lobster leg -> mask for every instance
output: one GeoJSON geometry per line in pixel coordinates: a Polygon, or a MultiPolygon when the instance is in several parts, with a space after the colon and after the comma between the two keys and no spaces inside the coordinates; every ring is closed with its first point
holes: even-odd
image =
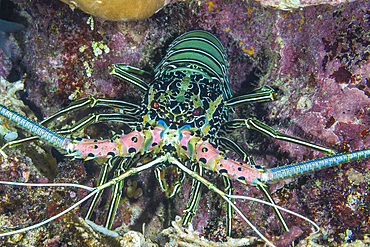
{"type": "MultiPolygon", "coordinates": [[[[276,205],[276,203],[273,198],[267,186],[268,185],[260,184],[259,183],[255,186],[262,192],[264,196],[267,201],[274,205],[276,205]]],[[[285,232],[289,232],[289,228],[283,216],[278,208],[274,207],[272,207],[276,216],[278,219],[285,232]]]]}
{"type": "Polygon", "coordinates": [[[122,70],[129,73],[132,73],[149,78],[153,77],[152,76],[152,74],[142,69],[125,64],[121,63],[116,64],[112,65],[112,67],[116,67],[117,69],[122,70]]]}
{"type": "MultiPolygon", "coordinates": [[[[66,114],[70,113],[74,111],[88,108],[105,107],[117,108],[127,114],[123,114],[115,113],[103,115],[95,115],[85,118],[68,130],[54,131],[59,134],[69,134],[76,130],[72,129],[82,129],[90,124],[108,120],[113,121],[123,121],[131,127],[134,125],[136,119],[134,116],[138,114],[140,106],[127,102],[123,101],[107,99],[98,98],[91,96],[87,98],[81,99],[74,102],[62,110],[41,121],[38,125],[45,126],[52,121],[66,114]],[[83,127],[83,122],[88,122],[86,126],[83,127]]],[[[17,140],[6,143],[1,149],[2,150],[9,148],[39,139],[39,136],[33,136],[18,140],[17,140]]]]}
{"type": "MultiPolygon", "coordinates": [[[[106,162],[102,168],[97,185],[100,186],[107,182],[108,174],[110,169],[115,169],[115,176],[120,175],[126,171],[131,164],[130,160],[126,158],[120,157],[115,157],[110,159],[106,162]]],[[[107,217],[106,215],[106,220],[104,224],[104,228],[110,230],[112,225],[113,221],[118,205],[119,201],[121,197],[124,180],[122,180],[113,186],[111,200],[107,217]]],[[[102,190],[94,196],[87,213],[85,217],[85,221],[90,225],[95,224],[90,220],[97,203],[100,198],[102,194],[103,190],[102,190]]]]}
{"type": "MultiPolygon", "coordinates": [[[[115,215],[122,195],[124,183],[124,180],[120,181],[114,185],[112,189],[111,200],[106,218],[104,225],[104,227],[110,230],[112,226],[115,215]]],[[[131,161],[130,163],[130,159],[120,157],[118,160],[119,164],[117,165],[119,166],[114,172],[114,177],[117,177],[124,173],[132,163],[131,161]]]]}
{"type": "Polygon", "coordinates": [[[276,95],[275,91],[270,87],[269,86],[266,86],[259,88],[248,94],[240,96],[234,97],[233,97],[225,102],[226,107],[230,108],[241,105],[250,103],[261,102],[273,101],[275,99],[276,95]]]}
{"type": "MultiPolygon", "coordinates": [[[[94,196],[87,213],[85,217],[85,222],[93,228],[99,230],[97,231],[103,232],[114,237],[119,235],[111,230],[114,218],[122,193],[122,192],[124,182],[123,178],[122,180],[113,185],[111,199],[108,211],[104,225],[102,226],[96,224],[90,220],[97,203],[102,196],[103,190],[99,190],[94,196]]],[[[115,169],[114,175],[121,175],[121,172],[127,171],[122,167],[128,167],[129,159],[117,156],[109,159],[104,165],[101,170],[98,182],[98,186],[101,186],[107,182],[108,174],[111,169],[115,169]]]]}
{"type": "Polygon", "coordinates": [[[123,101],[110,99],[106,99],[89,96],[89,97],[77,100],[73,102],[65,108],[50,116],[40,122],[39,124],[44,126],[48,123],[56,119],[61,116],[74,111],[84,109],[100,107],[105,107],[116,108],[122,111],[123,113],[133,115],[137,115],[140,110],[140,106],[135,104],[123,101]]]}
{"type": "Polygon", "coordinates": [[[134,76],[128,73],[132,73],[149,77],[150,76],[151,78],[151,74],[143,70],[124,64],[115,64],[109,67],[110,74],[114,75],[114,76],[130,83],[135,86],[142,91],[145,92],[148,90],[148,84],[139,78],[134,76]]]}
{"type": "Polygon", "coordinates": [[[298,138],[287,135],[279,132],[275,130],[263,123],[255,119],[249,118],[244,121],[247,128],[256,130],[265,135],[271,137],[275,139],[281,140],[289,142],[308,147],[309,148],[317,150],[326,154],[335,154],[335,151],[331,150],[331,149],[302,140],[298,138]]]}
{"type": "MultiPolygon", "coordinates": [[[[186,206],[183,211],[182,223],[185,227],[191,222],[195,215],[195,212],[199,202],[199,200],[201,196],[201,191],[202,183],[195,179],[193,179],[192,183],[192,187],[189,200],[186,206]]],[[[202,166],[197,162],[192,162],[191,169],[193,171],[197,173],[201,176],[203,176],[203,172],[204,170],[202,166]]]]}
{"type": "Polygon", "coordinates": [[[246,126],[247,128],[256,130],[261,133],[267,136],[272,138],[289,142],[307,147],[321,152],[325,154],[336,154],[334,153],[336,152],[331,149],[315,144],[302,140],[298,138],[281,133],[277,131],[265,124],[261,122],[254,118],[250,118],[246,119],[237,119],[230,121],[226,123],[224,129],[237,129],[238,127],[242,127],[246,126]]]}
{"type": "MultiPolygon", "coordinates": [[[[102,166],[97,184],[97,186],[100,186],[106,183],[107,178],[108,174],[110,168],[112,168],[112,159],[114,159],[115,158],[111,158],[102,166]]],[[[85,220],[90,226],[92,222],[93,221],[90,221],[91,218],[94,210],[97,204],[97,203],[101,196],[103,192],[103,190],[100,190],[99,192],[95,194],[91,202],[87,214],[86,212],[85,220]]]]}
{"type": "Polygon", "coordinates": [[[162,191],[165,192],[166,197],[170,198],[174,196],[179,190],[180,189],[182,184],[185,177],[185,175],[181,170],[176,167],[167,167],[164,165],[160,165],[155,168],[154,172],[158,182],[162,191]],[[170,175],[171,179],[171,181],[167,180],[169,179],[168,174],[170,175]]]}
{"type": "MultiPolygon", "coordinates": [[[[106,162],[102,168],[97,186],[101,186],[108,181],[108,173],[113,170],[114,172],[113,177],[119,177],[132,167],[139,160],[144,158],[148,156],[145,154],[143,155],[137,155],[132,158],[118,156],[111,158],[106,162]]],[[[103,227],[108,230],[111,230],[114,218],[123,192],[124,181],[123,179],[113,185],[111,197],[107,215],[103,227]]],[[[102,191],[99,191],[99,193],[95,195],[92,202],[86,215],[85,220],[89,225],[94,225],[92,226],[102,228],[91,221],[90,219],[96,206],[98,201],[102,195],[102,191]]]]}
{"type": "Polygon", "coordinates": [[[70,128],[58,131],[58,133],[63,134],[71,134],[75,132],[77,132],[93,124],[99,123],[105,121],[113,121],[120,122],[126,124],[130,127],[134,125],[137,120],[137,118],[133,116],[129,115],[119,114],[121,113],[100,114],[96,114],[92,113],[75,124],[70,128]]]}
{"type": "MultiPolygon", "coordinates": [[[[226,231],[227,235],[231,237],[232,227],[233,220],[233,216],[234,210],[231,204],[227,203],[226,218],[226,231]]],[[[228,196],[232,196],[233,195],[235,190],[234,189],[232,185],[231,181],[228,177],[224,176],[222,176],[224,183],[225,191],[228,196]]],[[[231,202],[234,203],[234,199],[230,198],[231,202]]]]}
{"type": "MultiPolygon", "coordinates": [[[[193,179],[192,184],[192,188],[189,200],[186,206],[183,211],[182,224],[185,227],[187,227],[194,217],[196,213],[195,212],[198,205],[201,194],[202,183],[195,179],[193,179]]],[[[232,225],[232,221],[233,209],[230,204],[227,204],[226,231],[228,236],[231,236],[232,225]]],[[[233,195],[234,190],[232,186],[231,180],[226,176],[222,176],[224,183],[225,188],[225,192],[229,195],[233,195]]],[[[204,168],[197,162],[193,162],[191,168],[192,171],[203,177],[204,168]]],[[[234,201],[231,199],[232,203],[234,201]]]]}
{"type": "Polygon", "coordinates": [[[231,150],[235,152],[243,161],[253,165],[255,165],[253,157],[246,153],[246,151],[236,143],[229,139],[224,137],[218,137],[216,140],[218,145],[225,150],[231,150]]]}

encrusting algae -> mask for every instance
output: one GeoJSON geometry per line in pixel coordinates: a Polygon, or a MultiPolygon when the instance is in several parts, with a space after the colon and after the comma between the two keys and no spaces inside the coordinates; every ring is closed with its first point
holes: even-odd
{"type": "Polygon", "coordinates": [[[60,0],[66,3],[73,9],[77,7],[78,8],[87,13],[107,20],[118,21],[123,21],[144,19],[149,17],[164,6],[170,1],[168,0],[151,0],[153,1],[145,0],[60,0]]]}

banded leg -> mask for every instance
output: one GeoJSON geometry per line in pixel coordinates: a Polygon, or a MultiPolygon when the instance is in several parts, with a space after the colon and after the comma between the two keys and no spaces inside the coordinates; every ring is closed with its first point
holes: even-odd
{"type": "MultiPolygon", "coordinates": [[[[42,126],[46,126],[52,121],[63,115],[70,113],[77,110],[99,107],[106,107],[117,108],[128,114],[112,113],[109,120],[109,115],[101,115],[96,117],[95,123],[99,122],[99,118],[103,121],[111,120],[112,121],[127,121],[127,123],[131,128],[136,120],[135,116],[139,114],[140,108],[138,105],[123,101],[108,99],[97,98],[90,95],[88,98],[81,99],[71,103],[71,104],[62,110],[50,116],[39,123],[42,126]]],[[[2,150],[9,148],[39,139],[38,135],[6,143],[1,149],[2,150]]],[[[61,134],[70,133],[74,131],[63,130],[61,131],[55,131],[56,133],[61,134]]],[[[71,129],[75,128],[75,126],[81,125],[80,129],[84,128],[81,126],[82,119],[79,123],[74,125],[71,129]]],[[[90,120],[86,116],[85,121],[91,121],[95,118],[90,116],[90,120]]]]}
{"type": "MultiPolygon", "coordinates": [[[[196,213],[195,214],[201,195],[202,183],[195,179],[193,179],[192,184],[192,189],[190,193],[190,197],[186,207],[183,211],[182,224],[185,227],[187,227],[194,217],[196,213]]],[[[230,204],[227,204],[227,216],[226,220],[227,232],[227,236],[231,236],[232,227],[232,223],[233,209],[230,204]]],[[[225,188],[225,192],[229,195],[233,195],[234,191],[230,179],[224,176],[222,176],[224,183],[225,188]]],[[[203,176],[203,168],[200,164],[196,162],[191,164],[191,170],[195,172],[201,176],[203,176]]],[[[231,199],[232,203],[234,201],[231,199]]]]}
{"type": "Polygon", "coordinates": [[[182,171],[182,170],[178,168],[173,166],[159,165],[154,170],[155,175],[162,191],[164,192],[167,198],[170,198],[177,194],[177,193],[181,187],[185,177],[185,175],[182,171]]]}
{"type": "MultiPolygon", "coordinates": [[[[97,225],[90,220],[98,201],[102,195],[102,191],[95,195],[87,213],[85,217],[86,222],[93,227],[99,227],[100,230],[104,229],[111,230],[114,218],[123,192],[124,180],[120,180],[112,186],[112,192],[109,206],[107,215],[103,227],[97,225]]],[[[113,170],[114,172],[113,178],[119,177],[127,171],[137,163],[141,159],[147,158],[148,154],[142,155],[136,155],[132,158],[124,157],[117,156],[109,159],[104,165],[99,176],[98,187],[106,183],[108,179],[108,173],[113,170]]]]}
{"type": "MultiPolygon", "coordinates": [[[[184,227],[187,227],[188,225],[192,220],[194,218],[196,209],[198,205],[201,194],[202,183],[195,179],[193,179],[192,182],[192,187],[189,200],[184,210],[183,211],[182,223],[184,227]]],[[[191,166],[191,171],[195,172],[201,176],[203,176],[203,167],[197,162],[193,162],[191,166]]]]}
{"type": "Polygon", "coordinates": [[[271,137],[278,140],[281,140],[289,142],[307,147],[321,152],[327,154],[335,154],[335,151],[325,147],[305,141],[298,138],[281,133],[277,131],[265,124],[261,122],[254,118],[250,118],[246,119],[238,119],[230,121],[224,124],[223,129],[231,130],[232,129],[234,130],[240,127],[242,127],[246,126],[247,128],[256,130],[261,133],[269,137],[271,137]]]}
{"type": "MultiPolygon", "coordinates": [[[[111,158],[102,166],[97,184],[97,186],[100,186],[106,183],[107,178],[109,170],[113,167],[114,160],[113,162],[111,161],[116,159],[115,158],[111,158]]],[[[103,190],[100,190],[93,198],[90,205],[87,214],[86,212],[85,220],[89,225],[91,221],[90,220],[92,216],[94,210],[97,204],[97,203],[101,196],[103,192],[103,190]]]]}
{"type": "Polygon", "coordinates": [[[56,119],[61,116],[72,112],[78,110],[93,108],[100,107],[105,107],[116,108],[122,111],[123,113],[135,116],[135,115],[139,114],[140,110],[140,106],[129,102],[118,100],[98,98],[97,97],[89,96],[89,97],[77,100],[68,105],[67,107],[48,117],[39,123],[39,124],[44,126],[48,123],[56,119]]]}
{"type": "Polygon", "coordinates": [[[275,99],[276,95],[275,91],[270,87],[269,86],[266,86],[259,88],[248,94],[231,98],[225,102],[226,107],[231,108],[237,106],[239,106],[245,104],[259,102],[265,102],[272,101],[275,99]]]}
{"type": "Polygon", "coordinates": [[[120,122],[124,124],[127,124],[130,128],[134,127],[138,120],[136,117],[129,115],[122,114],[118,113],[102,114],[95,114],[93,113],[88,116],[82,119],[72,126],[71,128],[65,129],[59,131],[57,132],[65,135],[66,134],[72,134],[72,133],[80,131],[85,128],[91,125],[106,121],[111,121],[120,122]]]}
{"type": "Polygon", "coordinates": [[[111,74],[123,80],[128,82],[137,87],[142,91],[145,92],[148,90],[148,84],[139,78],[134,76],[128,73],[133,73],[139,75],[145,76],[147,77],[151,77],[151,74],[143,70],[124,64],[113,64],[113,65],[109,67],[110,74],[111,74]]]}
{"type": "MultiPolygon", "coordinates": [[[[124,182],[124,180],[120,180],[119,182],[114,185],[113,186],[112,191],[109,208],[108,211],[104,225],[104,227],[110,230],[112,226],[118,206],[119,205],[123,190],[124,182]]],[[[128,167],[129,169],[128,163],[126,158],[122,158],[125,159],[124,163],[120,162],[119,168],[114,171],[114,177],[117,177],[124,173],[127,169],[128,167]]]]}
{"type": "MultiPolygon", "coordinates": [[[[103,226],[99,226],[90,220],[97,205],[97,203],[102,196],[103,190],[101,190],[94,196],[87,213],[86,212],[85,220],[89,225],[98,230],[102,232],[110,232],[114,219],[122,194],[123,190],[124,183],[124,179],[120,180],[112,186],[112,192],[109,206],[107,215],[103,226]]],[[[98,182],[97,187],[104,185],[108,179],[108,175],[110,171],[114,170],[114,178],[121,176],[125,172],[130,169],[134,162],[134,160],[132,159],[116,156],[117,157],[110,158],[104,165],[101,170],[98,182]]]]}
{"type": "MultiPolygon", "coordinates": [[[[232,230],[233,216],[234,210],[231,205],[232,204],[227,203],[226,220],[226,230],[227,236],[231,237],[232,230]]],[[[234,190],[235,191],[232,185],[231,181],[228,177],[224,176],[222,176],[223,178],[225,190],[226,194],[231,198],[230,196],[235,195],[234,194],[234,190]]],[[[230,199],[232,203],[234,203],[234,199],[230,199]]]]}

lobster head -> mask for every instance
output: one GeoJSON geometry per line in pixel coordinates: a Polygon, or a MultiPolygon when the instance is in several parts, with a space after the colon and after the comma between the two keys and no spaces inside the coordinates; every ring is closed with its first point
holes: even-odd
{"type": "Polygon", "coordinates": [[[178,70],[165,70],[151,83],[148,91],[143,100],[142,106],[143,118],[143,124],[147,122],[156,125],[159,121],[163,121],[170,129],[177,130],[187,126],[191,131],[195,131],[199,130],[198,134],[203,137],[214,136],[223,122],[227,120],[227,112],[224,105],[224,97],[220,88],[207,74],[200,70],[189,68],[190,67],[197,67],[190,65],[186,69],[178,70]]]}

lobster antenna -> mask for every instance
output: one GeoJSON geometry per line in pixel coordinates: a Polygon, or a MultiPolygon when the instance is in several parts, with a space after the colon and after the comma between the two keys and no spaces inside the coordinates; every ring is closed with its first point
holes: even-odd
{"type": "Polygon", "coordinates": [[[22,183],[12,182],[0,181],[0,184],[6,184],[24,186],[33,186],[37,187],[52,186],[73,187],[75,187],[85,189],[90,191],[90,193],[80,200],[68,208],[58,214],[53,216],[50,218],[46,220],[31,226],[17,230],[3,233],[0,233],[0,237],[2,237],[20,233],[34,229],[44,225],[58,218],[67,213],[87,200],[94,195],[99,191],[98,189],[86,186],[67,183],[51,184],[34,184],[22,183]]]}
{"type": "Polygon", "coordinates": [[[214,185],[207,180],[202,177],[197,173],[191,170],[185,166],[175,158],[171,156],[168,157],[171,163],[175,164],[182,170],[195,179],[202,183],[209,189],[213,191],[222,197],[243,219],[256,234],[265,242],[269,245],[273,247],[275,247],[275,245],[268,240],[247,218],[235,204],[229,199],[229,195],[219,189],[214,185]]]}
{"type": "Polygon", "coordinates": [[[84,189],[90,191],[96,190],[94,189],[96,188],[83,185],[78,184],[66,183],[39,183],[41,184],[35,183],[30,183],[14,182],[4,181],[0,181],[0,184],[17,186],[21,186],[42,187],[72,187],[84,189]]]}
{"type": "Polygon", "coordinates": [[[327,168],[336,165],[353,161],[365,159],[370,157],[370,148],[359,150],[334,155],[326,156],[322,158],[305,161],[293,164],[289,164],[273,168],[267,169],[267,172],[262,174],[261,181],[264,183],[272,183],[275,181],[291,177],[305,173],[310,172],[317,170],[327,168]]]}
{"type": "MultiPolygon", "coordinates": [[[[277,247],[267,239],[248,219],[234,203],[229,199],[227,194],[224,195],[220,194],[219,195],[233,208],[252,229],[255,233],[260,236],[262,240],[266,242],[266,243],[272,247],[277,247]]],[[[218,194],[216,191],[215,192],[218,194]]]]}
{"type": "MultiPolygon", "coordinates": [[[[54,220],[67,213],[87,200],[93,196],[100,191],[115,184],[120,181],[132,175],[152,167],[158,163],[165,161],[165,157],[160,157],[139,167],[130,169],[124,173],[117,177],[109,181],[104,184],[97,187],[91,187],[77,184],[65,183],[50,183],[44,184],[26,183],[14,182],[0,181],[0,184],[14,185],[25,186],[44,187],[49,186],[70,187],[74,187],[88,190],[90,193],[74,204],[65,210],[54,216],[44,221],[28,227],[17,230],[4,233],[0,233],[0,237],[2,237],[20,233],[34,229],[44,225],[54,220]]],[[[94,227],[95,224],[89,226],[94,227]]],[[[100,230],[95,228],[93,229],[100,230]]],[[[88,224],[91,222],[87,222],[88,224]]]]}
{"type": "Polygon", "coordinates": [[[312,234],[315,234],[319,232],[320,230],[320,228],[315,222],[304,216],[295,212],[275,204],[270,203],[266,201],[251,197],[246,196],[232,195],[226,195],[231,199],[242,199],[256,202],[270,206],[293,215],[302,219],[312,224],[316,229],[316,231],[312,234]]]}
{"type": "Polygon", "coordinates": [[[12,121],[18,125],[22,127],[31,133],[36,135],[40,137],[40,138],[49,142],[56,147],[65,150],[67,146],[70,141],[71,140],[31,120],[11,110],[0,104],[0,115],[1,115],[12,121]]]}

